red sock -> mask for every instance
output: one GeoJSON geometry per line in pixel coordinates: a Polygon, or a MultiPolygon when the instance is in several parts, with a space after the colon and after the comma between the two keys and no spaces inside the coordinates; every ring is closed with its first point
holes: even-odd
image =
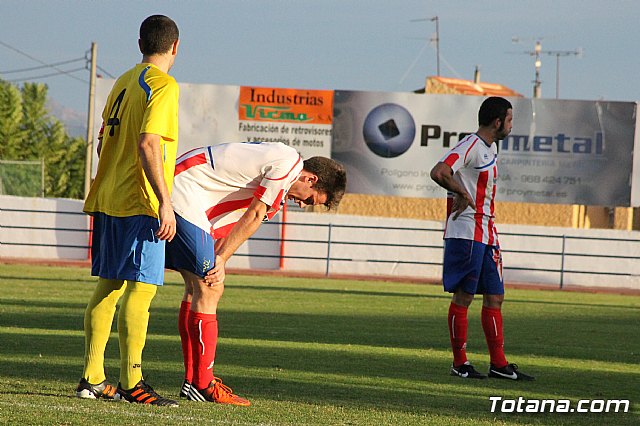
{"type": "Polygon", "coordinates": [[[468,308],[463,306],[457,305],[452,302],[450,305],[448,313],[448,322],[451,344],[453,352],[454,360],[453,362],[454,366],[459,366],[467,362],[466,349],[468,322],[467,316],[468,308]]]}
{"type": "Polygon", "coordinates": [[[188,321],[191,303],[186,301],[182,301],[180,308],[178,320],[178,328],[181,340],[183,357],[185,372],[185,380],[192,383],[193,377],[193,361],[191,347],[191,341],[189,332],[188,321]]]}
{"type": "Polygon", "coordinates": [[[189,329],[190,333],[193,362],[193,379],[192,383],[196,388],[201,390],[207,388],[213,379],[213,367],[216,349],[218,333],[218,324],[216,314],[208,314],[195,312],[191,311],[189,318],[189,329]]]}
{"type": "Polygon", "coordinates": [[[503,328],[501,310],[498,308],[491,308],[483,306],[481,315],[482,325],[485,335],[490,355],[491,364],[497,368],[502,368],[508,364],[504,354],[504,343],[503,328]]]}

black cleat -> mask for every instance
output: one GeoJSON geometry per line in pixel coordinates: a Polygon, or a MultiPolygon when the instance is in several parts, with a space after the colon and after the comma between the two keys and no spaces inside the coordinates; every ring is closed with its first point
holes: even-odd
{"type": "Polygon", "coordinates": [[[110,384],[105,380],[99,384],[95,385],[89,383],[86,379],[82,378],[79,383],[76,389],[76,395],[78,398],[95,399],[120,400],[121,398],[115,387],[110,384]]]}
{"type": "Polygon", "coordinates": [[[137,403],[161,406],[177,407],[178,405],[177,401],[162,397],[154,391],[152,387],[144,382],[144,380],[140,380],[134,388],[127,390],[121,388],[120,383],[118,386],[118,392],[125,401],[132,403],[137,403]]]}
{"type": "Polygon", "coordinates": [[[181,387],[179,395],[180,398],[187,398],[188,395],[192,386],[192,384],[185,379],[181,387]]]}
{"type": "Polygon", "coordinates": [[[511,380],[530,381],[536,380],[534,377],[518,371],[518,365],[513,363],[505,366],[501,368],[497,368],[492,365],[490,366],[488,376],[492,378],[507,379],[511,380]]]}
{"type": "Polygon", "coordinates": [[[485,379],[487,376],[484,375],[475,370],[475,368],[471,364],[467,362],[467,363],[461,365],[457,367],[452,365],[450,372],[451,376],[458,376],[464,378],[485,379]]]}

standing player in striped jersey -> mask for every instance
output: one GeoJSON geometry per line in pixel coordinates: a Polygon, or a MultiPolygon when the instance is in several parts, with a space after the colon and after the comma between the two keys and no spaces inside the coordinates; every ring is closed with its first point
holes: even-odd
{"type": "Polygon", "coordinates": [[[431,178],[448,191],[447,212],[444,240],[443,284],[445,291],[453,293],[448,315],[448,323],[454,359],[450,375],[466,378],[487,378],[479,373],[466,358],[466,343],[468,323],[467,312],[475,294],[483,294],[482,323],[490,355],[489,377],[516,380],[533,380],[534,378],[519,371],[517,365],[509,363],[505,358],[501,308],[504,298],[504,285],[502,275],[502,261],[494,217],[494,202],[498,174],[497,141],[504,139],[511,132],[513,115],[511,102],[499,97],[489,97],[482,104],[478,114],[479,128],[477,132],[464,138],[441,159],[431,171],[431,178]]]}
{"type": "Polygon", "coordinates": [[[177,221],[177,233],[173,241],[167,244],[166,267],[180,272],[185,282],[185,291],[179,314],[178,326],[181,338],[185,370],[185,378],[180,395],[194,401],[211,402],[248,406],[251,402],[236,395],[213,374],[213,370],[218,334],[217,307],[224,290],[225,264],[238,247],[256,231],[262,222],[271,219],[288,198],[302,206],[322,204],[329,208],[337,207],[344,193],[346,185],[346,172],[339,163],[325,157],[314,157],[303,161],[295,149],[281,143],[229,143],[195,149],[178,158],[175,171],[174,188],[172,199],[177,221]]]}

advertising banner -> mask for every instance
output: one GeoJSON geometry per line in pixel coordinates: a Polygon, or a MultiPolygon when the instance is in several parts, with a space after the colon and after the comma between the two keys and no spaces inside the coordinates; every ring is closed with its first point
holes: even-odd
{"type": "MultiPolygon", "coordinates": [[[[636,127],[636,103],[628,102],[580,101],[510,98],[514,111],[513,129],[509,137],[499,143],[499,178],[497,199],[502,201],[617,206],[629,206],[631,202],[633,155],[636,127]]],[[[477,114],[484,97],[467,96],[343,91],[335,91],[332,158],[346,164],[349,174],[348,192],[394,195],[412,197],[444,197],[446,192],[429,178],[430,170],[457,141],[478,128],[477,114]]]]}
{"type": "Polygon", "coordinates": [[[333,109],[333,91],[285,89],[252,87],[241,87],[238,105],[238,112],[239,120],[238,133],[244,141],[281,142],[296,148],[305,159],[317,155],[329,157],[331,150],[331,140],[333,109]]]}
{"type": "MultiPolygon", "coordinates": [[[[333,91],[246,87],[227,85],[193,84],[179,83],[180,90],[178,155],[197,147],[232,142],[248,142],[261,141],[282,142],[295,148],[305,159],[318,155],[330,157],[333,110],[333,91]]],[[[94,126],[94,139],[96,143],[102,120],[101,116],[110,90],[116,80],[99,78],[96,83],[94,126]]],[[[98,159],[94,149],[94,156],[92,164],[93,177],[97,169],[98,159]]]]}

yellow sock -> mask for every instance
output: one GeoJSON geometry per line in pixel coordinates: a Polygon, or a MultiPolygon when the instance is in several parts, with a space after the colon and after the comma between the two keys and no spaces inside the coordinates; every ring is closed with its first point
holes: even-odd
{"type": "Polygon", "coordinates": [[[123,280],[111,280],[99,278],[97,285],[86,309],[84,319],[85,343],[85,353],[83,377],[91,384],[98,384],[106,379],[104,368],[104,354],[111,330],[117,302],[124,292],[125,286],[123,280]]]}
{"type": "Polygon", "coordinates": [[[129,281],[127,285],[118,316],[118,326],[121,362],[120,371],[120,384],[123,389],[132,389],[142,378],[142,352],[145,344],[149,315],[149,308],[157,290],[157,285],[129,281]]]}

